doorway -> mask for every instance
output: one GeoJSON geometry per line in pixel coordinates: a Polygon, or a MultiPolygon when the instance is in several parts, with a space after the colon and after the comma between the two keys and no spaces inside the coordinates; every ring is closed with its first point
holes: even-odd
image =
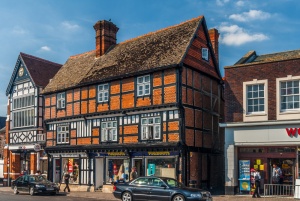
{"type": "Polygon", "coordinates": [[[133,158],[132,161],[132,167],[136,167],[136,172],[137,170],[138,177],[141,176],[145,176],[143,171],[143,167],[142,163],[143,159],[141,158],[133,158]]]}
{"type": "Polygon", "coordinates": [[[102,186],[103,186],[104,180],[104,167],[103,169],[104,165],[104,158],[95,158],[95,187],[96,189],[102,186]]]}
{"type": "Polygon", "coordinates": [[[291,158],[276,158],[272,159],[269,159],[269,168],[270,166],[269,173],[269,182],[272,183],[271,179],[273,174],[273,164],[275,164],[280,168],[282,172],[282,176],[281,181],[283,184],[287,184],[292,185],[294,184],[295,176],[295,159],[291,158]]]}

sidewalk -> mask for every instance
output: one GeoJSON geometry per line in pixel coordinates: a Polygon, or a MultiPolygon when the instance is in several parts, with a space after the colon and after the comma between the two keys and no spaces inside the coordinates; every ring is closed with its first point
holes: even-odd
{"type": "MultiPolygon", "coordinates": [[[[257,199],[263,201],[263,200],[270,201],[284,201],[284,200],[288,201],[295,198],[291,197],[268,197],[254,198],[253,199],[251,195],[213,195],[213,201],[252,201],[257,199]]],[[[92,192],[86,192],[79,191],[75,192],[72,192],[68,193],[60,192],[59,195],[64,196],[64,195],[72,197],[92,198],[99,200],[112,200],[116,201],[119,199],[114,198],[113,194],[112,193],[92,192]]],[[[0,186],[0,192],[9,192],[13,193],[13,190],[9,187],[4,187],[0,186]]]]}

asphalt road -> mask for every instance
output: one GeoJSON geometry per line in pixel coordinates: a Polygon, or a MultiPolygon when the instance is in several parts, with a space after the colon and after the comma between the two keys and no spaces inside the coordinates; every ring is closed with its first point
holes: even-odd
{"type": "MultiPolygon", "coordinates": [[[[17,194],[19,195],[14,195],[12,191],[10,192],[0,192],[0,201],[63,201],[81,201],[84,199],[81,197],[66,196],[66,194],[61,194],[53,196],[51,195],[38,195],[30,196],[29,194],[21,193],[17,194]]],[[[87,201],[99,201],[99,199],[93,198],[89,198],[85,197],[84,200],[87,201]]]]}

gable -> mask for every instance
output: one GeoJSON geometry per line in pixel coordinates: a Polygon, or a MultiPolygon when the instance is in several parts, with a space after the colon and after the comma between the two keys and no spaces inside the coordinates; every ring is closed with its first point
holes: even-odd
{"type": "Polygon", "coordinates": [[[211,43],[207,29],[204,20],[200,25],[197,31],[196,35],[190,45],[184,58],[183,63],[189,66],[197,69],[203,72],[216,78],[221,79],[221,75],[211,43]],[[206,58],[202,55],[202,52],[206,52],[207,51],[202,51],[202,48],[207,48],[208,52],[208,59],[204,59],[206,58]]]}

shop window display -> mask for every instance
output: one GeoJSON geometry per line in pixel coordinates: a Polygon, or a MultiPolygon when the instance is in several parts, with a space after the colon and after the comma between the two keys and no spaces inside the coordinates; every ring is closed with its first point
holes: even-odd
{"type": "Polygon", "coordinates": [[[63,161],[64,166],[63,167],[62,175],[66,174],[64,173],[69,173],[70,175],[69,183],[72,184],[78,184],[79,182],[79,159],[69,158],[64,158],[63,161]]]}
{"type": "Polygon", "coordinates": [[[129,179],[129,160],[127,159],[107,159],[107,170],[106,179],[106,183],[111,183],[117,181],[128,181],[129,179]]]}
{"type": "Polygon", "coordinates": [[[174,178],[176,177],[175,170],[175,158],[154,158],[156,159],[149,158],[147,161],[146,168],[147,166],[147,170],[146,172],[147,176],[158,176],[174,178]]]}

